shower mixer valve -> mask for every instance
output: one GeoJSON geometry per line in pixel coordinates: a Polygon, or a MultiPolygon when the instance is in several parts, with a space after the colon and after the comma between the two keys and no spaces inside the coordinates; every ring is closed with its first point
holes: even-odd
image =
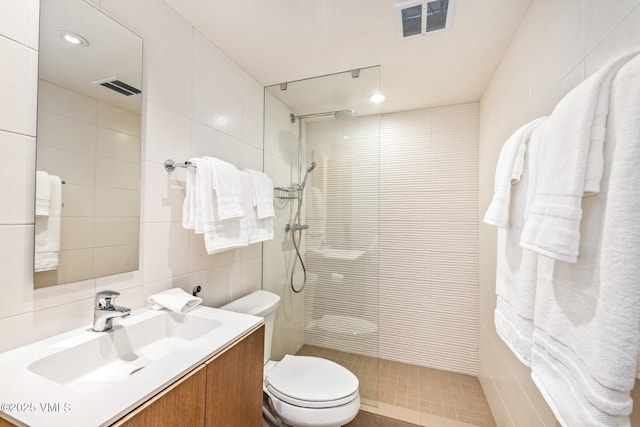
{"type": "Polygon", "coordinates": [[[309,226],[308,225],[290,224],[286,224],[285,229],[286,232],[291,231],[296,231],[305,230],[309,228],[309,226]]]}

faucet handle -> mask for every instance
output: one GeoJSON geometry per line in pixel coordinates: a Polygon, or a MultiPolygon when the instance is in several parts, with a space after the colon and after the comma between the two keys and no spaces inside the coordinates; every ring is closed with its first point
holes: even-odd
{"type": "Polygon", "coordinates": [[[101,309],[108,309],[113,307],[112,302],[114,300],[121,294],[115,291],[109,290],[104,290],[106,291],[101,291],[96,294],[95,302],[96,308],[101,309]]]}

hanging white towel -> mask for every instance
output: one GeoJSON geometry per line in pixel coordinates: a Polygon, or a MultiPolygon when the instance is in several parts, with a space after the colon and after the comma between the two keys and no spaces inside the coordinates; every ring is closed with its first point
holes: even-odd
{"type": "Polygon", "coordinates": [[[491,202],[485,214],[483,221],[488,224],[503,228],[509,227],[509,210],[511,189],[513,184],[520,182],[523,171],[525,154],[528,140],[535,129],[548,118],[546,117],[541,117],[530,122],[519,128],[504,144],[501,150],[497,163],[494,184],[494,194],[491,202]]]}
{"type": "Polygon", "coordinates": [[[562,425],[587,427],[628,426],[632,403],[630,392],[634,385],[638,353],[640,346],[640,288],[637,281],[640,276],[640,230],[636,218],[640,210],[640,128],[637,121],[640,116],[640,57],[636,57],[620,69],[612,84],[610,110],[604,147],[604,170],[601,183],[602,191],[596,196],[582,199],[583,214],[580,231],[580,256],[574,265],[539,256],[538,280],[536,292],[534,345],[532,353],[532,377],[562,425]]]}
{"type": "Polygon", "coordinates": [[[51,190],[51,186],[48,173],[43,171],[38,170],[36,173],[35,202],[35,216],[49,216],[50,208],[51,190]]]}
{"type": "MultiPolygon", "coordinates": [[[[196,218],[196,203],[198,190],[196,178],[197,170],[196,172],[197,167],[187,167],[186,171],[185,198],[183,202],[183,211],[182,224],[185,229],[195,230],[196,218]]],[[[195,166],[198,162],[198,159],[191,159],[190,163],[195,166]]]]}
{"type": "MultiPolygon", "coordinates": [[[[253,205],[253,194],[254,180],[250,170],[240,171],[241,184],[243,191],[243,197],[246,223],[247,225],[247,232],[248,244],[258,243],[267,240],[273,240],[273,216],[267,217],[263,219],[258,219],[258,207],[253,205]]],[[[270,194],[273,191],[271,186],[270,194]]]]}
{"type": "Polygon", "coordinates": [[[533,131],[526,150],[517,183],[510,189],[511,199],[506,216],[510,219],[507,228],[499,228],[498,233],[496,280],[496,292],[497,296],[494,317],[497,333],[524,365],[530,365],[533,342],[535,297],[537,274],[537,254],[521,247],[518,242],[528,213],[528,208],[532,202],[536,187],[537,152],[540,146],[544,127],[543,123],[533,131]]]}
{"type": "Polygon", "coordinates": [[[541,154],[539,176],[536,197],[522,234],[521,245],[526,248],[555,259],[572,263],[576,263],[580,241],[581,204],[583,196],[599,192],[602,172],[604,131],[609,103],[611,80],[620,68],[638,53],[634,52],[623,56],[611,62],[575,88],[560,101],[547,121],[541,154]]]}
{"type": "Polygon", "coordinates": [[[250,174],[251,182],[251,194],[252,206],[256,207],[257,215],[257,219],[261,220],[270,217],[275,217],[275,212],[273,204],[273,192],[274,186],[272,180],[267,175],[262,172],[250,169],[244,169],[250,174]]]}
{"type": "Polygon", "coordinates": [[[59,264],[60,237],[61,221],[62,195],[62,186],[60,177],[53,175],[48,175],[49,179],[50,193],[49,216],[37,216],[35,220],[35,232],[34,271],[38,272],[43,271],[54,270],[58,268],[59,264]]]}
{"type": "Polygon", "coordinates": [[[147,300],[150,308],[156,310],[160,310],[165,308],[178,313],[185,313],[200,307],[203,301],[202,298],[190,295],[181,288],[174,288],[149,296],[147,300]]]}
{"type": "Polygon", "coordinates": [[[240,218],[244,216],[244,212],[242,208],[242,190],[238,171],[236,167],[232,164],[213,157],[205,157],[204,159],[210,162],[212,175],[212,183],[215,194],[214,202],[216,203],[218,219],[223,220],[235,218],[240,218]]]}

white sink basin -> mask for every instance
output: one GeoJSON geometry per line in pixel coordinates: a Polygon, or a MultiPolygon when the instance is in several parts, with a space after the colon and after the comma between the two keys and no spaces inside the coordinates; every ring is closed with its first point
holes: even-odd
{"type": "Polygon", "coordinates": [[[178,352],[191,352],[195,340],[221,326],[221,321],[194,316],[187,316],[165,311],[152,312],[147,311],[129,319],[124,319],[109,332],[99,333],[92,332],[60,342],[56,345],[64,349],[31,363],[27,368],[33,372],[58,383],[79,391],[99,390],[109,386],[113,383],[120,382],[154,363],[178,352]]]}
{"type": "Polygon", "coordinates": [[[146,309],[134,310],[129,317],[114,320],[114,329],[104,332],[95,332],[88,326],[0,354],[0,402],[3,402],[0,415],[18,425],[100,426],[111,424],[187,373],[195,368],[262,323],[262,318],[206,307],[201,307],[186,314],[146,309]]]}

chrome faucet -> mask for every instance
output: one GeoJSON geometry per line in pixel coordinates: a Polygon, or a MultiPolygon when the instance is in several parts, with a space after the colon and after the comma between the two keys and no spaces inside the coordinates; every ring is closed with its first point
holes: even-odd
{"type": "Polygon", "coordinates": [[[112,301],[121,294],[117,293],[119,292],[107,290],[108,291],[101,291],[96,294],[94,312],[93,330],[100,332],[109,330],[113,327],[112,322],[114,318],[121,317],[125,317],[130,315],[130,308],[113,305],[112,301]]]}

